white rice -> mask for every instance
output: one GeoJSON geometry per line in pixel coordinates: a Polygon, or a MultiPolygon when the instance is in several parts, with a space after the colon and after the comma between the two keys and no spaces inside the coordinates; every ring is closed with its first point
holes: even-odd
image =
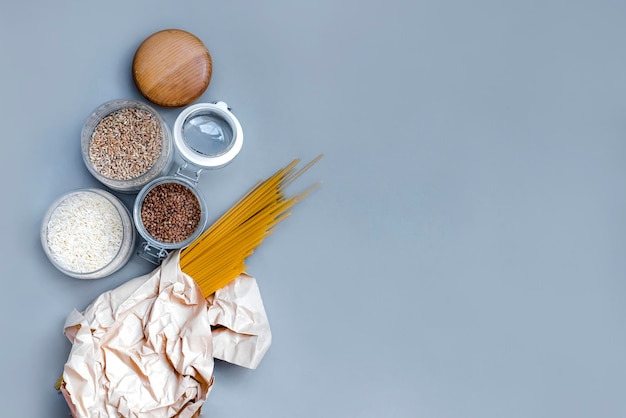
{"type": "Polygon", "coordinates": [[[94,192],[85,191],[70,195],[59,204],[52,214],[47,225],[47,242],[50,252],[56,263],[66,270],[77,273],[86,273],[95,271],[109,264],[118,253],[121,246],[123,235],[122,219],[114,205],[104,197],[94,192]]]}

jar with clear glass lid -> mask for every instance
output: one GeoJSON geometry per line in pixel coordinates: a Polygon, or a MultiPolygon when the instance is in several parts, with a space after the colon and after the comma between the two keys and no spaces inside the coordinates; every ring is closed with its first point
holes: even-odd
{"type": "Polygon", "coordinates": [[[228,164],[239,154],[243,144],[243,133],[240,123],[226,103],[222,102],[194,104],[186,108],[178,115],[173,128],[173,143],[181,164],[174,167],[171,175],[155,179],[143,187],[136,197],[133,209],[134,222],[139,233],[145,240],[141,245],[138,254],[142,257],[157,264],[168,255],[171,250],[184,248],[190,244],[203,232],[208,217],[206,202],[197,187],[202,172],[206,169],[218,169],[228,164]]]}

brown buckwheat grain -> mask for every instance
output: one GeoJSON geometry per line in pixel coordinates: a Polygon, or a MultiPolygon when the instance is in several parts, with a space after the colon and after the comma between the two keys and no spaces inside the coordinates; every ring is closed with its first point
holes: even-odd
{"type": "Polygon", "coordinates": [[[201,215],[201,207],[197,197],[188,187],[178,183],[162,183],[154,187],[146,194],[141,207],[141,219],[147,232],[158,241],[166,243],[175,243],[182,242],[193,234],[199,226],[201,215]]]}

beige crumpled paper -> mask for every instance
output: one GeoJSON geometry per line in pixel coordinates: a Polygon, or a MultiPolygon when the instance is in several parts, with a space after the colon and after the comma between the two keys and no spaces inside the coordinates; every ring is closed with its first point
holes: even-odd
{"type": "Polygon", "coordinates": [[[198,417],[213,384],[214,357],[248,368],[256,368],[271,344],[271,332],[256,280],[251,276],[244,274],[205,300],[193,279],[181,271],[179,265],[179,251],[175,251],[157,268],[150,274],[130,280],[117,288],[102,294],[82,313],[75,310],[68,315],[64,330],[72,345],[69,357],[64,367],[62,392],[74,417],[198,417]]]}

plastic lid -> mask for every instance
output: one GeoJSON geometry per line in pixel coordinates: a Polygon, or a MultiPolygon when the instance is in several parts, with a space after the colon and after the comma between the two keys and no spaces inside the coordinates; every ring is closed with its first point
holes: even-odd
{"type": "Polygon", "coordinates": [[[152,34],[141,43],[135,54],[132,65],[133,79],[140,92],[149,100],[158,105],[168,107],[178,107],[190,104],[201,96],[209,85],[212,73],[212,61],[210,53],[200,39],[188,32],[178,29],[167,29],[152,34]]]}

